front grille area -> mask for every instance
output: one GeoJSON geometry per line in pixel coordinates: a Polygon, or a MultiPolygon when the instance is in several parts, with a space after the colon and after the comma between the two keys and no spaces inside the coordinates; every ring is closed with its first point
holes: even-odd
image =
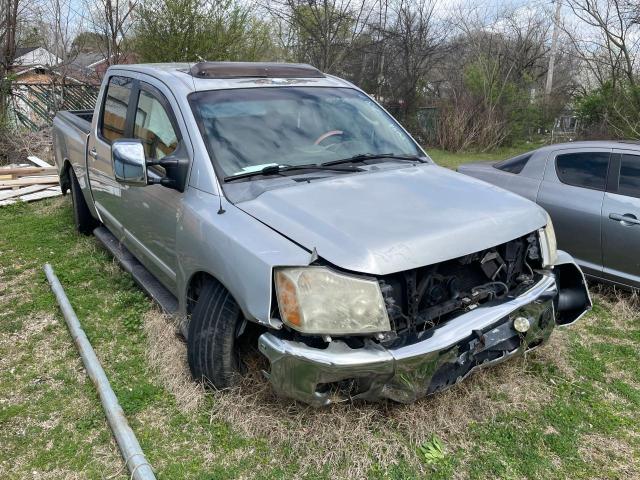
{"type": "Polygon", "coordinates": [[[499,301],[518,295],[535,282],[538,276],[535,272],[541,265],[541,256],[537,234],[535,232],[492,248],[441,263],[381,277],[379,281],[393,329],[382,342],[392,342],[398,337],[427,330],[460,314],[492,301],[499,301]]]}

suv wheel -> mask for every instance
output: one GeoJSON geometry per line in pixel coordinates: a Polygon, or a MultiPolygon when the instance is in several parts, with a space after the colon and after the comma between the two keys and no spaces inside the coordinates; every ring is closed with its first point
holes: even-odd
{"type": "Polygon", "coordinates": [[[242,323],[242,314],[238,305],[231,295],[220,283],[213,280],[207,280],[203,284],[189,324],[187,341],[188,361],[192,375],[197,380],[201,380],[217,389],[227,388],[233,385],[240,376],[242,365],[236,346],[239,327],[242,323]]]}

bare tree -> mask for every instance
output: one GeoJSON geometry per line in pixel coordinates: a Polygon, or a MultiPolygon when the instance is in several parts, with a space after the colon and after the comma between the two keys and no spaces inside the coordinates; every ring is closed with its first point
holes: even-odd
{"type": "Polygon", "coordinates": [[[640,87],[637,60],[640,49],[640,23],[638,23],[639,3],[628,0],[566,0],[579,24],[566,22],[564,29],[574,48],[575,55],[579,60],[584,73],[581,79],[581,95],[578,99],[578,110],[581,116],[585,135],[599,137],[640,138],[640,87]]]}
{"type": "Polygon", "coordinates": [[[2,48],[0,62],[0,67],[2,68],[3,78],[10,67],[12,66],[15,59],[18,21],[20,8],[20,0],[0,0],[0,11],[3,12],[0,21],[0,32],[2,44],[2,48]]]}
{"type": "Polygon", "coordinates": [[[443,74],[445,80],[441,90],[441,120],[439,132],[439,142],[442,147],[451,150],[462,150],[472,147],[488,150],[500,145],[510,137],[527,135],[541,126],[542,98],[537,92],[543,91],[548,64],[547,58],[551,24],[550,15],[526,9],[503,9],[490,17],[483,11],[465,12],[456,19],[457,28],[460,33],[452,43],[443,74]]]}
{"type": "Polygon", "coordinates": [[[615,84],[622,78],[632,86],[636,86],[635,59],[638,53],[639,42],[637,17],[638,7],[630,8],[631,3],[623,0],[567,0],[567,4],[575,15],[583,24],[580,29],[581,35],[577,35],[575,31],[565,28],[576,46],[576,50],[592,73],[599,79],[608,78],[615,84]],[[603,75],[603,67],[609,71],[603,75]],[[593,28],[585,29],[584,24],[593,28]]]}
{"type": "Polygon", "coordinates": [[[16,51],[18,44],[21,24],[21,20],[25,15],[27,4],[26,0],[0,0],[0,129],[6,125],[8,103],[11,90],[11,82],[9,75],[16,59],[16,51]]]}
{"type": "Polygon", "coordinates": [[[345,59],[365,29],[373,9],[372,5],[366,0],[266,0],[264,6],[280,25],[280,38],[285,39],[296,60],[310,63],[323,71],[335,73],[340,73],[345,59]]]}
{"type": "Polygon", "coordinates": [[[73,42],[84,23],[84,15],[73,7],[72,0],[43,0],[33,8],[34,12],[34,19],[38,26],[39,36],[39,44],[55,57],[49,66],[51,72],[55,74],[52,79],[52,83],[66,83],[66,79],[70,72],[73,62],[76,58],[78,53],[77,49],[72,48],[73,42]]]}
{"type": "Polygon", "coordinates": [[[133,15],[139,0],[85,0],[90,28],[94,33],[98,34],[103,41],[100,46],[101,53],[104,57],[108,65],[120,63],[125,53],[123,46],[126,44],[128,34],[133,24],[133,15]]]}
{"type": "Polygon", "coordinates": [[[389,89],[391,96],[401,103],[405,116],[412,116],[416,109],[419,97],[428,89],[429,79],[429,74],[434,71],[440,59],[443,55],[446,36],[443,24],[434,18],[435,0],[395,0],[390,4],[391,18],[387,20],[388,25],[383,31],[383,37],[387,47],[386,56],[382,72],[389,89]]]}

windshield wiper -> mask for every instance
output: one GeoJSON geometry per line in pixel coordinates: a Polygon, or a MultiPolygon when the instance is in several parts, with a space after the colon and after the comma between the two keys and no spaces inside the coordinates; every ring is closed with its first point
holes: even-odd
{"type": "Polygon", "coordinates": [[[367,160],[389,159],[393,161],[397,160],[423,163],[427,163],[426,160],[416,155],[398,155],[391,153],[383,153],[379,154],[367,153],[359,154],[346,158],[322,163],[321,165],[326,166],[336,165],[354,162],[363,162],[367,160]]]}
{"type": "Polygon", "coordinates": [[[303,165],[270,165],[265,167],[260,170],[242,173],[224,177],[225,182],[233,181],[239,179],[247,178],[257,176],[281,175],[287,172],[299,170],[311,170],[334,171],[348,173],[363,171],[363,169],[358,167],[341,167],[322,164],[307,164],[303,165]]]}

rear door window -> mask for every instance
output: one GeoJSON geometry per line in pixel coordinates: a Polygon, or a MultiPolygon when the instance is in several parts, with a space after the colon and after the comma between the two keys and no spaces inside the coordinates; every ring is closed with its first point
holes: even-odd
{"type": "Polygon", "coordinates": [[[134,137],[142,140],[147,158],[154,159],[160,159],[174,152],[177,147],[178,141],[178,137],[170,116],[167,110],[163,104],[163,98],[158,94],[153,93],[149,87],[145,88],[143,83],[143,88],[140,93],[136,111],[134,127],[134,137]]]}
{"type": "Polygon", "coordinates": [[[519,174],[523,170],[527,163],[533,155],[532,153],[527,153],[495,164],[494,167],[500,170],[515,174],[519,174]]]}
{"type": "Polygon", "coordinates": [[[556,169],[559,180],[563,183],[579,187],[597,190],[605,190],[610,153],[608,152],[581,152],[558,155],[556,158],[556,169]]]}
{"type": "Polygon", "coordinates": [[[617,193],[624,195],[636,197],[640,197],[640,155],[623,154],[621,158],[620,172],[619,177],[618,189],[617,193]]]}
{"type": "Polygon", "coordinates": [[[124,77],[114,76],[109,79],[100,125],[100,133],[105,141],[112,142],[125,136],[126,126],[127,111],[133,84],[133,79],[124,77]]]}

